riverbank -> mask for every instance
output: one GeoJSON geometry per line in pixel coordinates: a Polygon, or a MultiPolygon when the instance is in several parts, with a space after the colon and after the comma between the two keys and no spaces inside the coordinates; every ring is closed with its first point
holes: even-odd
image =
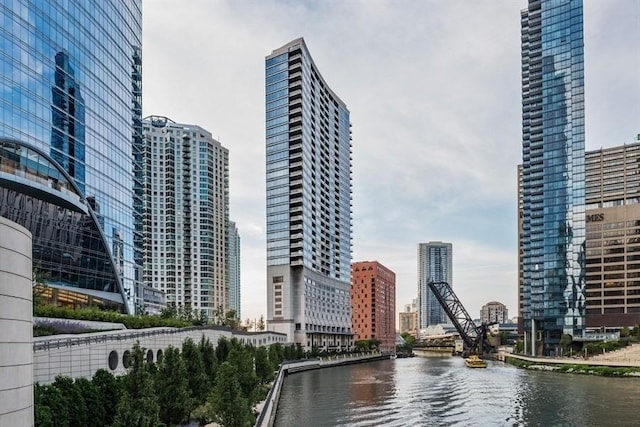
{"type": "Polygon", "coordinates": [[[261,402],[261,409],[255,425],[257,427],[270,427],[274,424],[281,389],[284,381],[284,377],[290,374],[312,370],[341,366],[360,363],[364,363],[381,360],[389,359],[389,355],[384,355],[380,353],[355,353],[323,357],[309,360],[291,361],[286,361],[282,363],[271,388],[264,402],[261,402]]]}
{"type": "Polygon", "coordinates": [[[499,354],[496,359],[515,366],[531,370],[542,370],[566,373],[572,373],[613,377],[640,377],[640,362],[635,361],[623,362],[589,360],[573,358],[558,358],[534,357],[512,354],[499,354]]]}

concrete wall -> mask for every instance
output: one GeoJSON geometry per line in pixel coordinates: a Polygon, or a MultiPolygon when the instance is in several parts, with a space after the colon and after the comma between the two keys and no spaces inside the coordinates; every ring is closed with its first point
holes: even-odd
{"type": "Polygon", "coordinates": [[[74,378],[83,377],[90,379],[98,369],[105,369],[116,375],[124,374],[127,369],[126,358],[137,341],[145,350],[148,361],[157,362],[161,354],[170,346],[180,348],[185,339],[190,338],[197,344],[204,335],[215,346],[221,337],[231,338],[235,337],[240,340],[258,346],[268,346],[277,342],[283,345],[287,344],[285,335],[271,332],[253,333],[232,332],[230,329],[221,327],[203,327],[199,328],[152,328],[140,330],[127,330],[68,335],[59,335],[33,338],[33,356],[34,360],[33,383],[48,384],[54,381],[56,376],[62,375],[74,378]]]}
{"type": "Polygon", "coordinates": [[[33,401],[33,380],[32,321],[32,236],[26,229],[12,222],[0,217],[0,426],[34,426],[33,401]]]}

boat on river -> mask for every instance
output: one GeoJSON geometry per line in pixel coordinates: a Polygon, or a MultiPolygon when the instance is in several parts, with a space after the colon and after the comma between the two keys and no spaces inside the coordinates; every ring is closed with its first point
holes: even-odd
{"type": "Polygon", "coordinates": [[[486,362],[476,355],[471,355],[465,359],[465,362],[468,367],[473,368],[486,368],[487,366],[486,362]]]}

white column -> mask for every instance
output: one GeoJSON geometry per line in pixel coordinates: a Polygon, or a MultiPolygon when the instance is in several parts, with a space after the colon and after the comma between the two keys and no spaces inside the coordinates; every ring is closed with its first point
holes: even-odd
{"type": "Polygon", "coordinates": [[[33,397],[33,358],[32,337],[33,331],[32,308],[32,237],[28,230],[0,216],[0,419],[0,426],[34,426],[33,397]]]}
{"type": "Polygon", "coordinates": [[[536,356],[536,335],[535,324],[535,320],[531,320],[532,324],[531,329],[532,329],[531,336],[531,354],[532,356],[536,356]]]}

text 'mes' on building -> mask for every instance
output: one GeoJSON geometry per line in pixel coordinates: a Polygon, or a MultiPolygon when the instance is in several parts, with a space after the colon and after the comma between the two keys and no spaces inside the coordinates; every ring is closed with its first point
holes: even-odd
{"type": "Polygon", "coordinates": [[[523,161],[522,166],[522,220],[521,247],[522,279],[520,293],[520,302],[526,353],[534,355],[557,352],[562,335],[581,336],[585,331],[585,181],[583,15],[582,1],[529,0],[528,8],[521,12],[523,161]]]}
{"type": "Polygon", "coordinates": [[[141,73],[141,0],[99,0],[48,2],[22,0],[0,4],[0,42],[3,54],[0,58],[0,215],[27,228],[33,234],[33,266],[41,280],[48,284],[44,297],[51,303],[73,305],[90,305],[130,312],[134,312],[136,291],[142,283],[142,203],[141,146],[142,142],[141,73]]]}
{"type": "Polygon", "coordinates": [[[313,60],[303,39],[299,38],[273,51],[265,60],[266,108],[267,274],[267,321],[269,330],[287,334],[288,339],[306,348],[345,349],[352,345],[350,297],[351,275],[351,127],[348,108],[327,84],[313,60]]]}
{"type": "Polygon", "coordinates": [[[395,273],[376,261],[365,261],[352,263],[351,305],[352,321],[352,328],[355,340],[361,340],[374,339],[379,341],[380,351],[395,351],[396,334],[395,315],[395,293],[396,288],[395,273]]]}

